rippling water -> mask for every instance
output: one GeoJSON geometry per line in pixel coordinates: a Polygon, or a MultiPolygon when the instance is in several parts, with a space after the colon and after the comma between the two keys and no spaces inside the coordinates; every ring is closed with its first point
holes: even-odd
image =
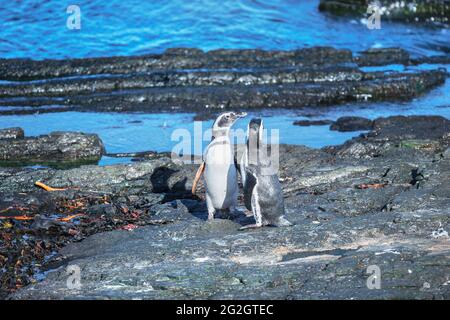
{"type": "Polygon", "coordinates": [[[318,1],[278,0],[192,0],[151,1],[133,0],[35,0],[19,1],[1,0],[0,11],[0,57],[22,57],[39,59],[52,58],[85,57],[157,53],[172,47],[195,47],[207,50],[219,48],[243,48],[288,49],[319,45],[325,45],[350,49],[358,51],[373,47],[401,46],[416,55],[427,55],[449,52],[449,30],[440,28],[426,28],[410,24],[391,23],[381,20],[381,30],[369,30],[360,18],[335,18],[318,12],[318,1]],[[66,10],[70,4],[77,4],[81,10],[81,30],[69,30],[66,26],[67,15],[66,10]]]}

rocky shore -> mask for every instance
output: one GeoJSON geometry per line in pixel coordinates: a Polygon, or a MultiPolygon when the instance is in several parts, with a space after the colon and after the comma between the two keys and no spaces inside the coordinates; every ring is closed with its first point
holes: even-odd
{"type": "Polygon", "coordinates": [[[205,52],[198,49],[181,48],[168,50],[162,54],[145,56],[33,61],[28,59],[0,59],[0,80],[5,80],[0,86],[0,114],[23,114],[39,112],[77,111],[154,112],[189,111],[202,113],[219,111],[223,109],[286,108],[318,107],[358,101],[369,102],[410,100],[444,83],[447,75],[446,69],[394,71],[364,71],[363,66],[387,66],[391,64],[401,64],[405,66],[415,66],[425,64],[448,64],[450,60],[448,55],[418,58],[412,58],[407,51],[399,48],[372,49],[357,53],[347,50],[328,47],[315,47],[289,51],[241,50],[216,50],[205,52]]]}
{"type": "Polygon", "coordinates": [[[353,298],[382,299],[450,299],[450,293],[450,210],[450,121],[444,118],[422,116],[376,118],[370,131],[339,146],[314,149],[301,146],[280,145],[280,178],[284,192],[288,219],[296,224],[292,227],[239,231],[240,227],[254,220],[248,212],[225,219],[208,222],[202,187],[197,198],[189,193],[197,166],[172,160],[165,154],[131,164],[102,167],[86,166],[64,170],[50,169],[0,168],[0,237],[1,297],[12,299],[115,299],[119,298],[188,299],[216,298],[231,299],[349,299],[353,298]],[[369,289],[366,284],[368,276],[367,267],[376,265],[381,270],[381,289],[369,289]],[[81,288],[67,287],[67,266],[76,266],[81,270],[81,288]],[[38,181],[62,190],[50,192],[39,189],[33,184],[38,181]]]}

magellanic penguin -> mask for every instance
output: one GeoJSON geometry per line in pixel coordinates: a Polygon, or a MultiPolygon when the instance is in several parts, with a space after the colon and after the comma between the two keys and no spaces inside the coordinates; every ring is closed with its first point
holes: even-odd
{"type": "MultiPolygon", "coordinates": [[[[241,177],[241,179],[244,190],[249,187],[246,183],[246,173],[245,171],[250,162],[256,165],[257,161],[256,157],[258,156],[259,142],[263,140],[263,123],[262,119],[258,118],[253,118],[249,123],[247,129],[247,138],[245,147],[243,151],[239,166],[241,177]]],[[[244,192],[244,200],[246,208],[250,211],[252,210],[251,205],[251,190],[249,194],[244,192]]]]}
{"type": "Polygon", "coordinates": [[[249,124],[248,129],[248,136],[245,150],[241,160],[241,172],[244,190],[244,200],[246,208],[252,212],[257,223],[245,226],[241,229],[261,227],[266,225],[279,226],[289,226],[293,225],[289,221],[285,219],[285,213],[284,200],[281,185],[279,181],[277,171],[273,168],[267,153],[267,145],[263,144],[263,124],[261,119],[252,119],[249,124]]]}
{"type": "Polygon", "coordinates": [[[234,157],[234,149],[230,140],[230,129],[237,120],[246,116],[246,113],[227,112],[220,115],[213,124],[212,133],[212,139],[205,152],[203,162],[196,174],[193,185],[192,191],[194,194],[199,177],[204,173],[204,178],[206,193],[206,198],[208,213],[208,220],[214,219],[214,215],[217,211],[224,212],[235,212],[236,210],[238,192],[237,173],[234,157]]]}

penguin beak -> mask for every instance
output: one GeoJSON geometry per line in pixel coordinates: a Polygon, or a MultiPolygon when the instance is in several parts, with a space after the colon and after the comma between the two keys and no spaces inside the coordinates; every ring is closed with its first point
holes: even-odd
{"type": "Polygon", "coordinates": [[[238,119],[243,118],[247,116],[247,113],[246,112],[242,112],[240,113],[236,113],[236,119],[238,119]]]}

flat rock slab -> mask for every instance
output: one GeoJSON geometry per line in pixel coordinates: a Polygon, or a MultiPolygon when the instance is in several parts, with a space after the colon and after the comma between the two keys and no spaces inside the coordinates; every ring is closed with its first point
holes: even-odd
{"type": "MultiPolygon", "coordinates": [[[[398,147],[402,148],[407,154],[411,149],[426,150],[434,150],[437,152],[444,152],[450,143],[450,121],[444,117],[438,116],[393,116],[385,118],[378,118],[373,121],[373,130],[368,133],[352,139],[340,146],[327,148],[337,152],[340,156],[361,157],[370,157],[385,155],[398,147]]],[[[400,158],[404,156],[398,154],[400,158]]]]}
{"type": "Polygon", "coordinates": [[[314,47],[287,51],[241,50],[223,49],[206,52],[193,48],[170,49],[161,54],[144,56],[58,60],[0,59],[0,74],[5,83],[0,84],[0,106],[7,106],[0,114],[28,114],[36,112],[92,111],[103,112],[157,112],[190,111],[209,114],[229,109],[296,108],[329,106],[343,103],[410,100],[444,83],[448,75],[445,69],[425,70],[418,68],[404,72],[380,71],[373,72],[365,71],[360,67],[370,65],[441,63],[449,63],[450,59],[446,56],[411,59],[409,53],[399,48],[389,48],[371,49],[355,55],[349,50],[329,47],[314,47]]]}
{"type": "Polygon", "coordinates": [[[161,158],[153,161],[133,163],[126,165],[99,166],[95,165],[83,166],[66,170],[60,170],[49,168],[35,170],[31,169],[27,170],[12,168],[0,168],[0,174],[3,182],[0,188],[0,192],[29,192],[35,190],[34,182],[39,181],[56,188],[76,188],[84,190],[92,190],[105,193],[138,192],[161,192],[189,190],[191,183],[186,177],[183,168],[171,162],[170,158],[161,158]]]}
{"type": "Polygon", "coordinates": [[[393,116],[391,117],[375,119],[374,124],[374,131],[373,135],[380,139],[438,139],[448,137],[450,134],[450,120],[440,116],[429,116],[425,117],[417,116],[393,116]]]}
{"type": "Polygon", "coordinates": [[[298,120],[293,122],[293,125],[302,126],[316,126],[329,125],[333,124],[333,121],[331,120],[298,120]]]}
{"type": "MultiPolygon", "coordinates": [[[[44,281],[15,293],[11,298],[16,299],[218,299],[402,299],[414,298],[445,299],[450,298],[449,276],[450,244],[448,236],[432,239],[431,234],[426,236],[416,236],[407,231],[406,235],[399,232],[406,227],[412,227],[405,222],[391,227],[389,215],[382,214],[375,216],[331,221],[315,224],[310,220],[294,219],[297,224],[289,228],[267,228],[244,232],[237,230],[239,225],[228,220],[219,220],[207,222],[193,218],[164,227],[156,226],[145,227],[132,231],[117,231],[95,235],[80,243],[70,245],[62,250],[65,264],[60,268],[50,272],[44,281]],[[377,266],[381,273],[381,289],[367,287],[369,266],[377,266]],[[66,266],[80,270],[80,288],[71,288],[66,266]],[[387,229],[391,235],[383,234],[387,229]]],[[[427,212],[428,219],[437,217],[427,212]]]]}
{"type": "Polygon", "coordinates": [[[2,135],[7,135],[9,139],[0,139],[0,161],[14,163],[30,163],[35,164],[39,163],[78,162],[97,162],[105,152],[104,146],[98,135],[73,132],[53,132],[49,134],[36,137],[23,137],[23,131],[18,129],[4,129],[2,135]]]}
{"type": "Polygon", "coordinates": [[[349,116],[347,117],[341,117],[336,120],[330,127],[330,130],[334,130],[342,132],[355,131],[366,130],[370,130],[373,128],[373,124],[372,120],[361,117],[349,116]]]}
{"type": "Polygon", "coordinates": [[[24,138],[24,132],[22,128],[14,127],[16,128],[10,128],[0,129],[0,140],[5,139],[19,139],[24,138]]]}

